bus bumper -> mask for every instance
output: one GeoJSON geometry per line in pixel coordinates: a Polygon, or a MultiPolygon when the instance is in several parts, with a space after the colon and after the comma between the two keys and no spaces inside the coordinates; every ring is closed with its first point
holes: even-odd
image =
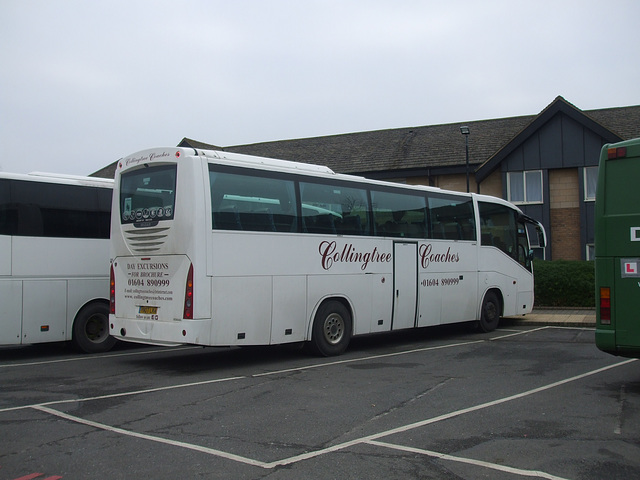
{"type": "Polygon", "coordinates": [[[607,330],[599,328],[596,328],[595,339],[596,345],[600,350],[610,354],[617,355],[616,351],[615,338],[615,330],[607,330]]]}
{"type": "Polygon", "coordinates": [[[110,334],[117,339],[130,342],[164,346],[174,346],[186,344],[203,345],[210,345],[210,320],[186,320],[178,322],[165,322],[149,320],[115,318],[112,314],[110,321],[110,334]],[[177,337],[184,341],[176,342],[177,337]]]}
{"type": "Polygon", "coordinates": [[[599,328],[596,328],[595,338],[597,347],[602,351],[612,355],[631,358],[640,358],[640,347],[634,346],[616,345],[616,338],[614,330],[607,330],[599,328]]]}

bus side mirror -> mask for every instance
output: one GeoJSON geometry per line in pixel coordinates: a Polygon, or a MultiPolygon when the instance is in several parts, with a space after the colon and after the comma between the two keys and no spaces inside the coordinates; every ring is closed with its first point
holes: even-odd
{"type": "Polygon", "coordinates": [[[538,240],[538,245],[541,249],[546,247],[546,236],[544,231],[541,227],[537,226],[536,229],[538,240]]]}

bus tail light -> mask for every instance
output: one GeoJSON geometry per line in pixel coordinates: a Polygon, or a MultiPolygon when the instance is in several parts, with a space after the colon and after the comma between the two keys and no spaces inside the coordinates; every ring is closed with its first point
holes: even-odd
{"type": "Polygon", "coordinates": [[[611,325],[611,310],[610,291],[610,287],[600,287],[600,323],[604,325],[611,325]]]}
{"type": "Polygon", "coordinates": [[[114,314],[115,316],[115,278],[113,264],[110,267],[110,294],[109,298],[110,304],[110,314],[114,314]]]}
{"type": "Polygon", "coordinates": [[[627,153],[627,148],[625,147],[613,147],[607,149],[607,153],[608,157],[609,160],[613,159],[622,158],[626,157],[627,153]]]}
{"type": "Polygon", "coordinates": [[[185,297],[184,306],[184,310],[183,319],[193,319],[193,266],[191,263],[188,273],[186,283],[185,297]]]}

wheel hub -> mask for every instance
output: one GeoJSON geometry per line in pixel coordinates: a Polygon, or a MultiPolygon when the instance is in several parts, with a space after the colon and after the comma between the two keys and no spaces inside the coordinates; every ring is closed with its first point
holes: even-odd
{"type": "Polygon", "coordinates": [[[324,330],[325,338],[329,343],[334,344],[338,343],[341,339],[344,333],[344,322],[341,316],[335,314],[331,314],[325,321],[324,330]]]}

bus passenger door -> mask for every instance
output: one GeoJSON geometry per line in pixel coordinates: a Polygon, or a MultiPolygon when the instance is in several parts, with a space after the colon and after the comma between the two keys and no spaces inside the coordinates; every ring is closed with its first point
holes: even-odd
{"type": "Polygon", "coordinates": [[[392,330],[415,327],[417,300],[417,244],[396,242],[394,245],[394,278],[392,330]]]}

